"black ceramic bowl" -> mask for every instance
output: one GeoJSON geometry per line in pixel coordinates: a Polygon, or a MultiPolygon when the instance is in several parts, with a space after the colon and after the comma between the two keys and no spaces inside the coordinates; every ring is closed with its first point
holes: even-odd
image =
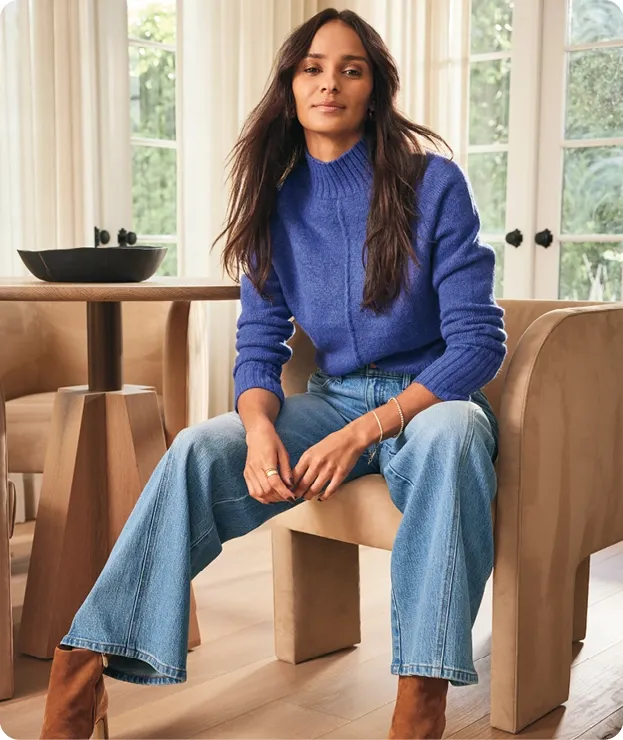
{"type": "Polygon", "coordinates": [[[153,276],[162,262],[167,251],[167,247],[155,247],[141,246],[107,247],[84,247],[35,251],[18,250],[19,255],[30,272],[39,279],[51,282],[88,282],[92,283],[109,282],[141,282],[153,276]]]}

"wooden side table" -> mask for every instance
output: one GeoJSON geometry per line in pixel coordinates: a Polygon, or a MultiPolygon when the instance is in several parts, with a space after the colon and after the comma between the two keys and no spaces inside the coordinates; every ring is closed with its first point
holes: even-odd
{"type": "Polygon", "coordinates": [[[134,284],[89,284],[47,283],[32,279],[0,279],[0,301],[79,301],[87,304],[88,386],[60,388],[54,403],[51,434],[46,459],[21,623],[20,651],[36,657],[50,658],[102,569],[118,536],[153,470],[166,451],[166,444],[155,391],[148,387],[124,385],[122,374],[122,335],[121,314],[123,301],[151,301],[234,300],[239,299],[239,285],[211,279],[162,278],[134,284]]]}

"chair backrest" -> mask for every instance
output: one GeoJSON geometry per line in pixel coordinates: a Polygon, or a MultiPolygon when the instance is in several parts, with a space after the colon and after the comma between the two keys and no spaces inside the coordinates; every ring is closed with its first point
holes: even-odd
{"type": "MultiPolygon", "coordinates": [[[[0,302],[0,378],[7,400],[34,393],[51,392],[62,386],[87,384],[86,304],[78,302],[0,302]]],[[[123,349],[124,382],[153,386],[162,394],[164,338],[170,302],[125,302],[122,309],[124,338],[123,349]]]]}
{"type": "Polygon", "coordinates": [[[39,382],[42,335],[35,303],[25,302],[0,302],[0,381],[6,400],[37,392],[39,382]]]}
{"type": "MultiPolygon", "coordinates": [[[[494,380],[486,386],[485,391],[496,414],[498,414],[508,366],[519,340],[527,328],[540,316],[550,311],[569,307],[594,305],[594,303],[575,301],[515,300],[499,300],[499,305],[505,309],[505,325],[508,336],[507,344],[508,352],[503,366],[494,380]]],[[[308,377],[316,369],[315,350],[311,341],[302,329],[296,324],[296,333],[289,343],[293,350],[293,356],[283,369],[282,385],[286,396],[305,391],[308,377]]]]}

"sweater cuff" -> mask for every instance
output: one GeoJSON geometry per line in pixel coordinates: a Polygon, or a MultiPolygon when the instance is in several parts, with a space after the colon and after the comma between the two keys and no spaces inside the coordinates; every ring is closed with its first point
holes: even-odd
{"type": "Polygon", "coordinates": [[[254,388],[261,388],[269,391],[276,395],[280,402],[280,410],[284,401],[284,394],[282,388],[280,379],[275,370],[274,366],[270,364],[265,364],[260,362],[250,361],[242,364],[237,368],[234,376],[235,396],[234,407],[236,412],[238,412],[238,403],[240,395],[247,390],[254,388]]]}
{"type": "Polygon", "coordinates": [[[494,353],[450,353],[446,349],[446,353],[427,367],[415,378],[415,382],[425,387],[437,397],[443,401],[462,400],[469,400],[472,394],[482,389],[488,382],[494,378],[500,368],[504,357],[494,353]]]}

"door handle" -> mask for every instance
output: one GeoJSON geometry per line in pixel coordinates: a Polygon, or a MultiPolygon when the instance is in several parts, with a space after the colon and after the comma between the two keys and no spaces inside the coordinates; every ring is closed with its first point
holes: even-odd
{"type": "Polygon", "coordinates": [[[516,229],[508,233],[507,232],[505,239],[507,243],[517,248],[520,246],[523,241],[523,233],[518,229],[516,229]]]}
{"type": "Polygon", "coordinates": [[[137,241],[137,234],[131,231],[129,232],[123,228],[118,231],[118,242],[119,246],[134,246],[137,241]]]}
{"type": "Polygon", "coordinates": [[[96,226],[94,229],[94,244],[97,248],[100,244],[107,245],[110,241],[110,236],[109,232],[105,230],[101,230],[96,226]]]}
{"type": "Polygon", "coordinates": [[[545,229],[539,232],[535,235],[535,239],[536,243],[545,248],[547,248],[552,244],[553,240],[553,234],[549,229],[545,229]]]}

